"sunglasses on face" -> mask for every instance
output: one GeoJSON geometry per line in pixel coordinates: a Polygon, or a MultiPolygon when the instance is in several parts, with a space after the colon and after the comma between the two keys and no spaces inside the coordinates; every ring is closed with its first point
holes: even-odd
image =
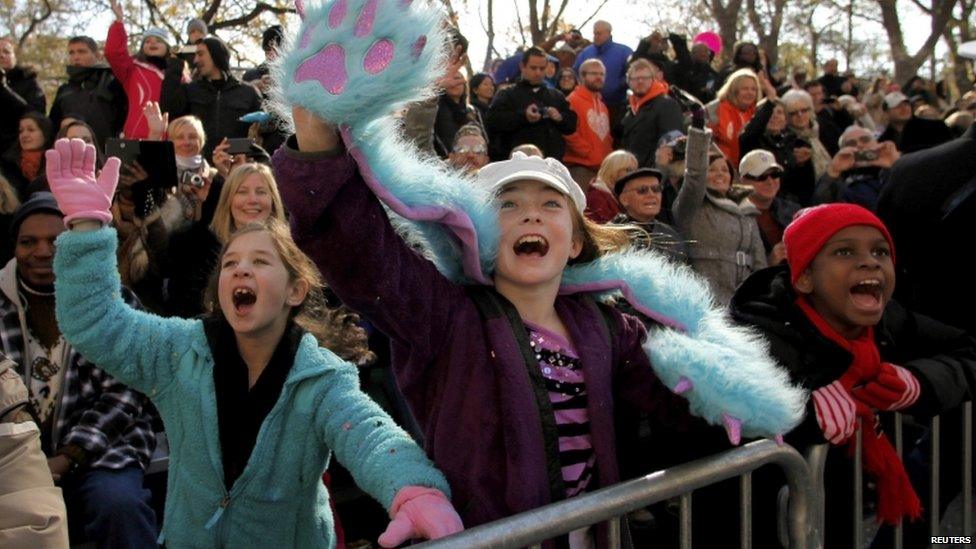
{"type": "Polygon", "coordinates": [[[864,145],[870,144],[873,140],[873,137],[868,135],[863,135],[856,138],[843,141],[841,144],[842,147],[855,147],[859,144],[864,145]]]}
{"type": "Polygon", "coordinates": [[[651,193],[658,194],[662,193],[662,188],[660,184],[654,185],[644,185],[632,189],[628,189],[628,191],[633,191],[639,195],[643,196],[651,193]]]}
{"type": "Polygon", "coordinates": [[[744,175],[745,179],[756,182],[762,182],[767,181],[771,179],[778,179],[782,176],[782,172],[778,171],[771,171],[757,177],[745,174],[744,175]]]}
{"type": "Polygon", "coordinates": [[[787,115],[792,116],[796,116],[800,114],[805,114],[811,112],[812,109],[808,107],[804,107],[799,109],[787,111],[787,115]]]}
{"type": "Polygon", "coordinates": [[[485,155],[487,152],[486,146],[482,145],[470,146],[458,145],[453,148],[452,151],[457,154],[466,154],[471,153],[477,155],[485,155]]]}

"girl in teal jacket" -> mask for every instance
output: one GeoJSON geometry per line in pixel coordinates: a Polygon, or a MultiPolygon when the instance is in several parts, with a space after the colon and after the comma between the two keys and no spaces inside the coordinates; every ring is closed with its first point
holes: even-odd
{"type": "Polygon", "coordinates": [[[55,263],[58,322],[67,340],[88,358],[131,387],[147,394],[163,416],[170,443],[170,466],[162,536],[169,547],[331,547],[335,545],[327,492],[320,480],[333,450],[362,488],[390,510],[393,520],[379,542],[391,547],[413,537],[439,537],[461,530],[460,520],[447,499],[448,484],[411,439],[380,408],[359,390],[356,368],[317,344],[316,339],[296,326],[294,317],[307,312],[309,297],[319,283],[309,259],[297,249],[284,225],[249,226],[232,237],[221,255],[215,302],[219,304],[206,320],[167,319],[131,309],[120,298],[120,282],[115,263],[117,237],[113,228],[101,226],[110,220],[109,208],[118,176],[118,159],[110,158],[96,183],[94,172],[94,149],[79,140],[61,140],[47,154],[47,178],[71,229],[60,235],[55,263]],[[261,422],[248,457],[241,459],[240,444],[225,445],[242,426],[253,410],[237,408],[242,415],[227,417],[226,375],[235,379],[242,394],[245,368],[247,376],[247,399],[257,398],[258,387],[267,392],[270,377],[278,371],[280,395],[261,422]],[[214,343],[220,330],[227,334],[222,345],[214,343]],[[236,479],[225,483],[229,471],[236,479]],[[293,353],[282,358],[281,348],[293,353]]]}

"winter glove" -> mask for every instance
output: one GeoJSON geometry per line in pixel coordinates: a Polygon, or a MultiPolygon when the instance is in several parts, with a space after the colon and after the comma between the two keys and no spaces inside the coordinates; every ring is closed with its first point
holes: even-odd
{"type": "Polygon", "coordinates": [[[817,422],[826,440],[835,445],[839,445],[848,439],[854,434],[856,426],[856,405],[851,396],[839,381],[835,381],[812,392],[812,396],[817,422]]]}
{"type": "Polygon", "coordinates": [[[108,158],[97,180],[95,174],[95,162],[96,154],[94,146],[79,139],[60,139],[55,144],[54,148],[46,151],[46,172],[50,188],[56,199],[61,210],[65,215],[65,225],[74,220],[83,219],[99,220],[106,225],[113,219],[110,209],[119,178],[120,160],[115,157],[108,158]]]}
{"type": "Polygon", "coordinates": [[[856,399],[877,410],[886,411],[900,410],[912,405],[917,401],[920,395],[920,383],[911,372],[904,368],[884,361],[877,376],[862,386],[852,390],[852,396],[856,399]]]}
{"type": "Polygon", "coordinates": [[[409,539],[418,538],[435,539],[447,536],[463,530],[463,525],[459,516],[443,493],[436,489],[418,486],[407,486],[398,491],[393,501],[390,512],[392,520],[385,531],[381,534],[378,540],[381,547],[396,547],[409,539]]]}

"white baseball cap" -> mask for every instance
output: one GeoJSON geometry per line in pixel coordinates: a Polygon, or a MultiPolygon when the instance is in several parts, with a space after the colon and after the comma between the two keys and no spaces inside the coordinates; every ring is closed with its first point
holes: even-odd
{"type": "Polygon", "coordinates": [[[542,158],[534,156],[528,156],[520,152],[514,152],[511,159],[487,164],[478,171],[478,181],[493,196],[510,183],[522,180],[539,181],[568,196],[582,215],[586,207],[586,197],[579,185],[573,180],[567,168],[560,162],[552,158],[542,158]]]}
{"type": "Polygon", "coordinates": [[[778,169],[781,173],[784,169],[776,160],[774,155],[770,152],[762,149],[756,149],[743,156],[740,162],[739,169],[740,174],[749,176],[755,178],[759,177],[773,169],[778,169]]]}
{"type": "Polygon", "coordinates": [[[884,96],[884,102],[888,110],[896,107],[904,102],[908,102],[909,98],[903,93],[899,91],[893,91],[884,96]]]}

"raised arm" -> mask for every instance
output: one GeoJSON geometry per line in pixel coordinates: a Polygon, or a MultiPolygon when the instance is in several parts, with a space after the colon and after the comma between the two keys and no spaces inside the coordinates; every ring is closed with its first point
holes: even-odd
{"type": "Polygon", "coordinates": [[[692,220],[702,206],[705,196],[707,185],[708,158],[711,141],[711,131],[691,128],[690,127],[686,147],[686,167],[684,181],[674,202],[672,210],[676,226],[686,236],[692,220]]]}
{"type": "Polygon", "coordinates": [[[124,85],[128,80],[134,68],[134,62],[128,51],[127,34],[124,26],[122,9],[118,1],[113,1],[111,5],[115,18],[114,22],[110,25],[104,48],[105,57],[117,79],[124,85]]]}
{"type": "Polygon", "coordinates": [[[333,127],[296,108],[295,116],[297,135],[276,152],[273,163],[282,196],[290,211],[293,235],[297,243],[316,263],[329,285],[344,303],[365,316],[386,334],[420,353],[435,353],[451,330],[453,310],[467,299],[461,287],[450,282],[439,273],[433,264],[407,245],[394,229],[378,199],[365,184],[353,159],[346,154],[333,127]]]}

